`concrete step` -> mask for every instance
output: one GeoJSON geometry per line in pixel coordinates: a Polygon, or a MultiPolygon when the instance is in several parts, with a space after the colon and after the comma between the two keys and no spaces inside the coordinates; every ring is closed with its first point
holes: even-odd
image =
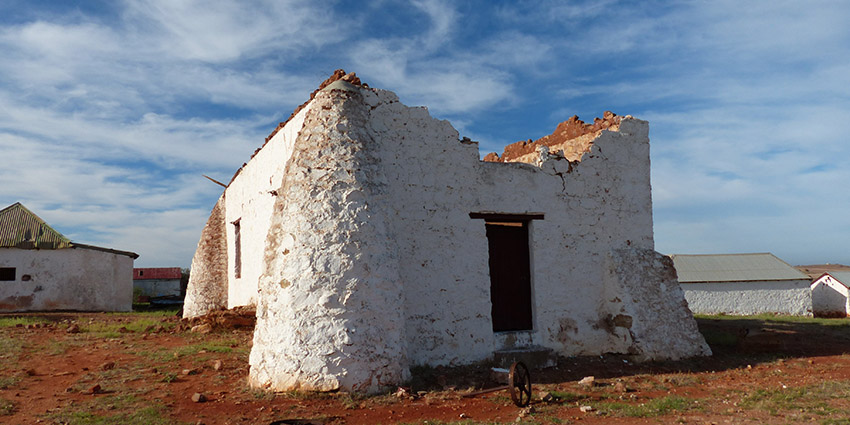
{"type": "Polygon", "coordinates": [[[530,370],[536,370],[557,366],[557,358],[552,349],[534,345],[528,346],[516,347],[498,350],[494,352],[494,359],[496,364],[500,367],[505,368],[509,368],[513,362],[520,361],[524,363],[530,370]]]}

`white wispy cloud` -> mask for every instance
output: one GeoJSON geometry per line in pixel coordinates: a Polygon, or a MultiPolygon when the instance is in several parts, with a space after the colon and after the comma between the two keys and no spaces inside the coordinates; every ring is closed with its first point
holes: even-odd
{"type": "Polygon", "coordinates": [[[129,249],[143,245],[141,264],[187,264],[207,212],[221,189],[200,176],[206,173],[226,182],[243,160],[247,160],[277,120],[282,120],[294,104],[300,103],[315,84],[312,78],[278,69],[308,51],[337,41],[342,37],[332,11],[312,2],[216,2],[124,2],[114,20],[80,14],[35,13],[32,20],[0,27],[0,48],[5,54],[0,67],[0,152],[17,167],[0,169],[0,200],[7,203],[22,201],[50,222],[55,219],[77,241],[118,247],[124,241],[129,249]],[[217,118],[190,105],[208,110],[210,105],[220,105],[222,112],[217,118]],[[155,246],[176,237],[180,238],[166,250],[155,246]],[[160,242],[150,236],[157,232],[160,228],[160,242]]]}
{"type": "Polygon", "coordinates": [[[0,24],[0,150],[6,167],[0,169],[0,203],[20,201],[78,241],[140,252],[140,266],[187,265],[204,222],[221,188],[199,177],[202,173],[226,181],[267,135],[335,67],[355,71],[370,85],[395,91],[406,104],[428,106],[435,116],[450,119],[462,133],[481,141],[482,150],[500,150],[504,144],[549,133],[557,122],[577,113],[587,121],[606,110],[650,120],[657,247],[664,252],[717,252],[771,250],[793,262],[850,261],[850,257],[828,257],[836,252],[850,252],[850,236],[833,229],[844,220],[850,201],[837,191],[850,176],[841,163],[850,157],[848,112],[850,61],[850,5],[835,0],[810,4],[787,0],[741,6],[730,0],[706,2],[543,1],[454,3],[443,0],[384,0],[365,5],[294,0],[220,1],[129,0],[113,3],[100,15],[77,8],[4,13],[24,18],[0,24]],[[816,235],[818,243],[803,252],[782,239],[808,244],[816,235]]]}
{"type": "Polygon", "coordinates": [[[453,8],[453,4],[444,0],[412,0],[411,4],[423,12],[427,14],[430,19],[431,23],[429,30],[420,38],[426,49],[434,49],[439,47],[448,41],[455,32],[455,28],[457,24],[458,15],[457,11],[453,8]]]}
{"type": "Polygon", "coordinates": [[[242,2],[226,1],[213,3],[197,0],[182,1],[151,0],[141,2],[127,1],[124,17],[128,22],[128,27],[144,37],[158,51],[183,59],[217,63],[224,63],[263,55],[271,51],[301,54],[301,48],[317,48],[343,38],[343,23],[334,16],[333,9],[320,2],[296,0],[280,1],[262,0],[242,2]]]}

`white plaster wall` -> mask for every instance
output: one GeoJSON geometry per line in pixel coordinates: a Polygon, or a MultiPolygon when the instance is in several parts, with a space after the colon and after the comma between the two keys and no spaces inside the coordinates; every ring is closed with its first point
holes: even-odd
{"type": "Polygon", "coordinates": [[[720,283],[681,283],[682,288],[691,311],[698,314],[724,314],[747,315],[766,313],[771,313],[806,316],[812,314],[812,297],[809,280],[790,280],[785,281],[724,282],[720,283]]]}
{"type": "Polygon", "coordinates": [[[281,182],[286,164],[292,154],[292,147],[301,128],[308,108],[304,108],[267,142],[244,167],[228,186],[225,192],[225,214],[227,238],[228,278],[228,308],[246,305],[256,305],[259,276],[263,273],[265,244],[276,197],[272,192],[280,188],[281,182]],[[231,223],[240,219],[241,229],[241,277],[237,279],[235,275],[235,226],[231,223]]]}
{"type": "Polygon", "coordinates": [[[409,108],[400,103],[393,93],[380,90],[362,90],[370,115],[368,131],[374,139],[389,183],[387,207],[390,211],[392,235],[398,247],[398,263],[400,279],[403,283],[406,344],[411,363],[432,365],[465,363],[491,356],[493,349],[492,325],[490,319],[488,256],[484,222],[468,217],[477,196],[474,190],[479,155],[476,144],[459,143],[457,131],[447,122],[431,118],[425,107],[409,108]]]}
{"type": "Polygon", "coordinates": [[[477,145],[459,142],[457,133],[448,122],[431,118],[425,108],[409,108],[399,103],[394,94],[379,90],[363,90],[365,101],[371,108],[370,132],[379,143],[382,160],[389,178],[394,234],[399,247],[401,279],[404,283],[409,355],[412,364],[461,364],[488,358],[506,338],[494,338],[490,313],[488,250],[484,220],[469,219],[469,213],[487,211],[507,213],[543,212],[546,219],[531,222],[530,233],[534,327],[530,342],[555,349],[560,355],[593,354],[616,351],[617,341],[602,323],[606,301],[602,299],[603,264],[610,249],[634,247],[653,249],[649,167],[648,125],[642,120],[624,119],[620,133],[603,132],[582,162],[570,164],[564,160],[549,160],[541,167],[519,163],[488,163],[479,161],[477,145]]]}
{"type": "Polygon", "coordinates": [[[814,314],[831,316],[836,315],[847,315],[850,311],[850,294],[847,287],[842,284],[829,275],[826,275],[811,284],[812,304],[814,314]]]}
{"type": "Polygon", "coordinates": [[[54,310],[103,311],[130,311],[132,307],[132,281],[133,259],[127,256],[89,249],[75,248],[52,250],[26,250],[10,248],[0,248],[0,267],[16,267],[16,281],[0,282],[0,311],[31,311],[54,310]],[[22,275],[28,275],[32,278],[28,281],[22,280],[22,275]]]}

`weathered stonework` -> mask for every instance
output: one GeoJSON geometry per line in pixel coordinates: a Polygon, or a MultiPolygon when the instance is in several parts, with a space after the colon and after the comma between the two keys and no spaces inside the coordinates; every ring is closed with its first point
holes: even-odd
{"type": "Polygon", "coordinates": [[[804,279],[798,280],[774,281],[723,282],[719,283],[681,283],[691,311],[697,314],[723,314],[740,315],[777,314],[807,316],[812,316],[812,299],[811,282],[804,279]]]}
{"type": "Polygon", "coordinates": [[[622,335],[626,353],[635,354],[639,359],[652,360],[668,359],[677,360],[681,358],[711,354],[710,349],[699,332],[677,280],[676,272],[671,259],[652,250],[642,249],[624,249],[610,251],[606,281],[610,306],[615,308],[608,317],[614,332],[622,335]]]}
{"type": "Polygon", "coordinates": [[[227,242],[225,230],[224,195],[222,195],[214,207],[203,230],[192,262],[190,278],[184,300],[183,314],[185,318],[191,318],[203,315],[215,310],[227,307],[228,295],[227,264],[227,242]]]}
{"type": "Polygon", "coordinates": [[[494,350],[525,345],[545,347],[560,355],[631,353],[643,358],[676,358],[709,353],[681,296],[671,265],[658,259],[653,249],[647,122],[606,114],[605,120],[589,126],[574,120],[528,152],[523,151],[507,162],[480,162],[477,143],[461,138],[450,123],[432,118],[424,107],[405,107],[392,92],[369,88],[341,72],[342,76],[315,93],[312,100],[277,130],[226,188],[226,211],[228,306],[257,304],[257,324],[250,360],[249,382],[254,386],[279,390],[293,389],[374,391],[404,381],[411,365],[459,365],[492,358],[494,350]],[[487,224],[508,219],[522,224],[528,233],[532,329],[494,333],[493,328],[487,224]]]}
{"type": "Polygon", "coordinates": [[[389,222],[387,202],[388,183],[379,157],[380,147],[367,131],[369,111],[359,90],[344,85],[316,96],[297,138],[275,204],[265,251],[265,270],[260,279],[259,300],[249,380],[252,385],[281,389],[374,391],[406,380],[408,369],[403,331],[404,321],[397,252],[389,222]]]}
{"type": "Polygon", "coordinates": [[[549,152],[558,153],[571,161],[579,161],[586,152],[588,152],[595,138],[604,130],[617,131],[623,118],[607,110],[601,118],[595,118],[593,124],[587,124],[574,115],[566,121],[560,123],[554,132],[535,141],[520,141],[507,146],[501,156],[492,151],[482,159],[488,162],[516,162],[535,163],[538,149],[545,146],[549,152]]]}

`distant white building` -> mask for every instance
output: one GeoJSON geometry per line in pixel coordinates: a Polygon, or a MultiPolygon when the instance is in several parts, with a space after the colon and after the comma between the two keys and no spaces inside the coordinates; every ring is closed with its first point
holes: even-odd
{"type": "Polygon", "coordinates": [[[182,294],[181,284],[182,272],[179,267],[169,267],[165,268],[133,268],[133,282],[134,290],[138,291],[142,296],[153,297],[180,297],[182,294]]]}
{"type": "Polygon", "coordinates": [[[770,253],[753,253],[748,254],[698,255],[672,255],[678,278],[691,311],[698,314],[719,314],[748,315],[766,313],[772,313],[794,315],[812,315],[812,297],[809,277],[770,253]]]}
{"type": "Polygon", "coordinates": [[[98,311],[130,311],[132,307],[132,277],[133,263],[138,254],[72,242],[18,202],[0,211],[0,312],[59,310],[98,311]]]}
{"type": "Polygon", "coordinates": [[[845,317],[850,315],[850,281],[850,271],[828,271],[815,280],[811,285],[813,312],[815,316],[822,317],[845,317]]]}

